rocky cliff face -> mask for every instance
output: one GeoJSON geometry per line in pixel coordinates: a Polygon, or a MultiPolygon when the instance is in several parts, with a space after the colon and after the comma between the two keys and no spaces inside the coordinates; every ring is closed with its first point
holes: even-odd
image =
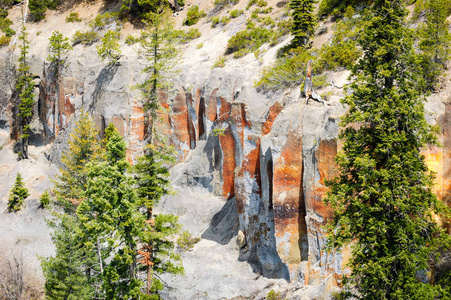
{"type": "MultiPolygon", "coordinates": [[[[263,297],[268,291],[257,293],[272,285],[283,291],[291,280],[290,297],[302,295],[315,297],[328,290],[341,279],[350,251],[327,253],[322,250],[326,240],[322,227],[332,215],[331,209],[323,204],[322,199],[326,191],[325,182],[336,174],[334,158],[341,145],[337,139],[339,118],[347,110],[338,102],[344,95],[342,89],[330,86],[319,92],[331,92],[325,106],[312,100],[307,106],[298,89],[272,95],[258,93],[252,86],[262,69],[271,63],[277,50],[289,41],[267,50],[259,60],[250,54],[238,60],[229,59],[224,68],[212,68],[214,61],[223,53],[228,38],[244,25],[244,19],[217,30],[202,22],[199,26],[204,36],[184,46],[180,74],[174,80],[175,90],[159,96],[165,110],[161,115],[160,130],[179,153],[178,164],[172,169],[172,182],[179,194],[166,198],[158,209],[178,214],[188,230],[203,239],[192,252],[184,254],[187,275],[182,279],[166,278],[178,289],[167,292],[167,297],[177,299],[199,297],[205,292],[213,298],[243,296],[263,297]],[[218,287],[215,280],[223,280],[228,289],[218,287]],[[199,50],[194,46],[200,43],[205,45],[199,50]],[[315,289],[306,289],[310,285],[317,285],[315,289]],[[224,256],[213,255],[223,252],[224,256]]],[[[23,172],[35,199],[48,187],[67,143],[68,135],[82,109],[92,114],[101,132],[111,121],[128,142],[127,158],[132,163],[142,151],[144,130],[144,115],[139,91],[132,87],[146,78],[142,71],[146,61],[130,46],[122,45],[123,55],[118,66],[110,67],[99,61],[94,47],[78,45],[68,55],[60,92],[56,93],[54,73],[46,61],[48,37],[55,28],[69,36],[84,25],[53,27],[66,16],[62,13],[41,24],[28,26],[31,33],[31,64],[36,80],[38,98],[32,129],[31,164],[13,161],[11,151],[14,142],[5,136],[14,137],[13,108],[14,72],[17,50],[0,49],[0,126],[5,144],[0,161],[1,175],[6,181],[1,187],[0,222],[5,230],[15,226],[5,212],[8,193],[17,170],[23,172]],[[32,183],[37,172],[42,172],[41,185],[32,183]],[[59,115],[53,109],[55,102],[61,106],[59,115]]],[[[428,164],[437,174],[436,194],[449,203],[451,182],[450,162],[451,156],[451,108],[448,97],[451,87],[448,79],[442,92],[430,97],[427,107],[431,122],[442,126],[442,147],[427,148],[424,152],[428,164]]],[[[29,245],[42,245],[42,255],[52,254],[52,248],[47,234],[46,239],[29,241],[29,245]]],[[[347,71],[327,74],[340,86],[346,83],[347,71]]],[[[9,234],[12,241],[20,235],[9,234]]],[[[183,11],[176,22],[181,23],[183,11]]],[[[37,219],[43,217],[32,213],[37,219]]],[[[203,4],[186,1],[190,4],[203,4]]]]}

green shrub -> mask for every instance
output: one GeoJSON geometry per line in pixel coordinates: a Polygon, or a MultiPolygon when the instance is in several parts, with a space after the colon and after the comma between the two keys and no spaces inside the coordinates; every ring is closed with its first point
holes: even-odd
{"type": "Polygon", "coordinates": [[[6,13],[6,16],[0,18],[0,27],[1,31],[3,31],[7,37],[12,37],[15,33],[15,31],[9,27],[14,23],[9,19],[5,17],[8,15],[6,13]]]}
{"type": "Polygon", "coordinates": [[[192,249],[196,243],[200,241],[200,238],[198,237],[194,237],[186,230],[178,237],[177,242],[177,246],[183,251],[188,251],[192,250],[192,249]]]}
{"type": "Polygon", "coordinates": [[[293,25],[293,21],[292,18],[288,18],[285,20],[283,20],[277,23],[278,32],[279,36],[283,36],[287,35],[291,33],[291,29],[293,25]]]}
{"type": "Polygon", "coordinates": [[[209,20],[212,22],[211,27],[214,28],[218,26],[218,25],[223,26],[230,22],[230,19],[228,17],[224,16],[222,17],[217,16],[213,17],[209,20]]]}
{"type": "Polygon", "coordinates": [[[5,35],[2,35],[0,38],[0,47],[6,46],[10,44],[9,43],[11,39],[12,38],[5,35]]]}
{"type": "Polygon", "coordinates": [[[264,70],[261,79],[254,84],[259,90],[276,92],[277,91],[297,86],[304,82],[304,78],[308,60],[315,59],[309,52],[302,48],[298,48],[296,49],[292,49],[287,56],[279,57],[273,66],[264,70]]]}
{"type": "Polygon", "coordinates": [[[40,200],[40,206],[38,207],[43,208],[48,207],[48,206],[50,203],[50,196],[48,192],[49,191],[46,191],[41,195],[40,200]]]}
{"type": "Polygon", "coordinates": [[[256,50],[262,45],[269,42],[274,42],[275,38],[277,37],[275,32],[271,30],[262,27],[248,28],[249,28],[239,32],[234,36],[230,38],[227,45],[226,54],[234,53],[235,58],[243,56],[248,53],[256,50]]]}
{"type": "Polygon", "coordinates": [[[322,16],[331,15],[338,16],[342,16],[345,11],[346,11],[348,7],[352,7],[368,5],[372,2],[374,1],[370,0],[348,0],[344,1],[340,0],[322,0],[319,6],[319,8],[318,15],[322,16]]]}
{"type": "Polygon", "coordinates": [[[72,44],[75,45],[79,43],[86,45],[90,45],[99,40],[99,34],[96,32],[92,30],[87,31],[83,32],[78,30],[75,33],[72,37],[72,44]]]}
{"type": "Polygon", "coordinates": [[[132,45],[139,42],[140,40],[141,39],[130,34],[128,34],[125,39],[125,43],[128,45],[132,45]]]}
{"type": "Polygon", "coordinates": [[[47,1],[45,0],[30,0],[28,5],[30,16],[31,16],[33,20],[37,21],[41,20],[45,18],[45,13],[47,9],[47,1]]]}
{"type": "Polygon", "coordinates": [[[174,32],[173,33],[176,38],[177,42],[181,43],[182,44],[187,43],[192,40],[200,37],[201,35],[200,31],[196,28],[191,28],[187,31],[181,30],[174,30],[174,32]]]}
{"type": "Polygon", "coordinates": [[[244,12],[243,10],[239,10],[238,9],[230,11],[230,18],[236,18],[243,14],[244,12]]]}
{"type": "Polygon", "coordinates": [[[98,30],[104,29],[106,25],[110,24],[114,22],[118,23],[120,26],[119,17],[118,13],[103,13],[105,14],[97,15],[95,18],[90,24],[91,28],[98,30]]]}
{"type": "Polygon", "coordinates": [[[81,22],[82,20],[79,16],[77,12],[71,12],[66,18],[66,22],[70,23],[71,22],[81,22]]]}
{"type": "Polygon", "coordinates": [[[189,26],[195,25],[198,21],[201,18],[206,16],[205,10],[199,11],[199,7],[196,5],[194,5],[190,7],[187,13],[187,15],[184,21],[183,22],[184,25],[189,26]]]}
{"type": "Polygon", "coordinates": [[[203,43],[198,43],[200,44],[196,45],[196,49],[201,49],[203,47],[203,43]]]}
{"type": "Polygon", "coordinates": [[[281,295],[280,296],[281,292],[277,292],[273,290],[272,290],[267,294],[266,299],[269,300],[281,300],[283,299],[281,295]]]}
{"type": "MultiPolygon", "coordinates": [[[[319,51],[319,61],[318,66],[323,69],[334,70],[340,67],[351,68],[360,56],[361,54],[360,48],[357,45],[357,38],[363,25],[363,18],[353,18],[355,11],[350,5],[344,14],[345,18],[339,21],[334,27],[334,35],[331,42],[324,45],[319,51]]],[[[363,12],[365,15],[367,12],[363,12]]]]}
{"type": "Polygon", "coordinates": [[[215,62],[213,66],[211,67],[214,68],[223,68],[225,66],[225,62],[226,58],[224,56],[220,56],[215,62]]]}
{"type": "Polygon", "coordinates": [[[247,5],[246,7],[247,11],[251,6],[256,5],[260,7],[264,7],[267,6],[267,2],[264,0],[250,0],[247,5]]]}
{"type": "Polygon", "coordinates": [[[213,12],[217,12],[223,9],[225,6],[230,5],[235,5],[240,1],[238,0],[215,0],[214,2],[215,8],[214,6],[213,12]]]}

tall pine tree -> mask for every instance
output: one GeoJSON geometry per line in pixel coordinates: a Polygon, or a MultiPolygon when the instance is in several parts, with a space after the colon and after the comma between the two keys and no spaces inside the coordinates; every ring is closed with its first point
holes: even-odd
{"type": "Polygon", "coordinates": [[[55,102],[52,109],[53,117],[53,133],[56,137],[58,127],[62,126],[62,116],[60,98],[60,82],[62,78],[63,69],[65,62],[65,55],[68,51],[73,49],[69,43],[69,39],[63,36],[59,31],[55,31],[49,39],[50,47],[49,51],[50,53],[47,59],[50,63],[52,63],[55,69],[56,85],[56,97],[55,102]]]}
{"type": "Polygon", "coordinates": [[[331,189],[325,203],[332,204],[335,214],[328,227],[331,247],[341,247],[352,242],[352,255],[349,264],[352,273],[346,282],[354,284],[354,289],[347,289],[345,296],[361,299],[433,299],[439,288],[417,281],[418,271],[428,270],[428,264],[439,247],[448,244],[447,236],[434,220],[434,214],[442,215],[446,207],[437,199],[432,190],[434,176],[428,169],[420,151],[428,144],[437,143],[433,128],[425,122],[423,102],[416,85],[416,76],[413,65],[412,32],[405,24],[406,13],[402,0],[375,0],[372,15],[366,24],[359,42],[364,54],[352,70],[351,94],[342,101],[349,107],[348,113],[342,118],[340,138],[343,142],[343,148],[336,158],[339,174],[329,185],[331,189]]]}
{"type": "Polygon", "coordinates": [[[159,91],[167,91],[171,86],[169,79],[176,74],[175,66],[178,50],[175,44],[174,27],[170,11],[162,8],[158,13],[149,12],[146,24],[146,29],[143,35],[145,37],[141,41],[141,46],[143,47],[144,53],[149,63],[143,71],[149,76],[142,84],[138,85],[141,89],[144,97],[144,107],[146,123],[145,132],[146,143],[154,145],[158,139],[156,127],[158,119],[158,113],[161,108],[158,98],[159,91]]]}
{"type": "Polygon", "coordinates": [[[168,165],[174,161],[174,153],[166,144],[163,137],[158,133],[157,126],[159,119],[159,113],[163,111],[159,101],[158,96],[161,91],[167,92],[171,86],[169,78],[177,72],[174,67],[178,53],[175,43],[173,25],[170,19],[170,12],[166,9],[162,9],[156,13],[148,13],[147,29],[141,44],[148,60],[149,64],[143,71],[148,74],[146,81],[140,85],[144,98],[144,108],[146,115],[146,129],[145,140],[146,146],[144,156],[140,157],[135,168],[139,205],[145,208],[146,224],[142,231],[141,244],[139,252],[141,265],[146,273],[146,294],[143,299],[159,299],[158,293],[163,287],[162,282],[157,278],[158,274],[167,273],[178,274],[183,272],[183,268],[180,264],[180,256],[174,252],[173,236],[180,232],[181,226],[178,222],[178,217],[171,215],[154,215],[153,211],[154,207],[162,197],[170,192],[168,165]]]}
{"type": "Polygon", "coordinates": [[[91,161],[98,161],[102,159],[104,152],[98,139],[99,132],[92,119],[87,112],[82,111],[77,122],[68,142],[69,150],[62,154],[62,163],[63,167],[60,170],[60,174],[55,182],[54,190],[58,200],[70,208],[74,209],[73,204],[78,204],[82,198],[82,192],[85,190],[87,182],[87,175],[86,164],[91,161]]]}
{"type": "Polygon", "coordinates": [[[77,215],[80,221],[80,235],[85,251],[95,256],[97,261],[96,268],[101,274],[94,285],[100,287],[95,294],[95,299],[138,299],[141,283],[137,276],[136,260],[139,237],[144,226],[144,217],[138,212],[137,197],[133,186],[135,181],[125,173],[129,166],[125,158],[126,144],[117,131],[113,131],[106,146],[106,160],[101,162],[87,164],[88,176],[86,188],[83,194],[84,199],[77,208],[77,215]]]}
{"type": "Polygon", "coordinates": [[[30,125],[32,117],[34,102],[34,97],[33,93],[34,87],[31,74],[29,73],[30,67],[27,60],[29,46],[29,42],[27,39],[27,34],[25,26],[23,24],[21,31],[21,33],[19,37],[20,41],[19,47],[21,51],[18,61],[19,61],[18,74],[18,78],[16,86],[16,90],[19,96],[19,105],[18,117],[20,129],[21,150],[19,154],[20,158],[28,159],[28,142],[30,125]]]}
{"type": "Polygon", "coordinates": [[[292,10],[292,16],[293,20],[292,33],[294,36],[292,43],[295,46],[306,46],[310,38],[314,33],[315,28],[316,24],[316,18],[313,11],[314,9],[314,4],[317,3],[317,0],[290,0],[290,7],[292,10]]]}

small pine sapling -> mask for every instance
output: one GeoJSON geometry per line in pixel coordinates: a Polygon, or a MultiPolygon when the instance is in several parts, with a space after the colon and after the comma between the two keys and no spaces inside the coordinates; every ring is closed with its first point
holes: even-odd
{"type": "Polygon", "coordinates": [[[17,172],[15,183],[10,193],[10,196],[8,202],[8,212],[14,212],[18,211],[22,209],[24,200],[29,196],[29,194],[28,190],[24,185],[21,174],[17,172]]]}

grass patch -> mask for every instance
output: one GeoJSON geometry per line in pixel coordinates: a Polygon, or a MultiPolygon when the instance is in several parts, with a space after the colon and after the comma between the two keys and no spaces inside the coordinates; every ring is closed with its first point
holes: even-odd
{"type": "Polygon", "coordinates": [[[217,59],[212,67],[213,68],[223,68],[225,65],[225,61],[227,59],[223,56],[222,56],[217,59]]]}

